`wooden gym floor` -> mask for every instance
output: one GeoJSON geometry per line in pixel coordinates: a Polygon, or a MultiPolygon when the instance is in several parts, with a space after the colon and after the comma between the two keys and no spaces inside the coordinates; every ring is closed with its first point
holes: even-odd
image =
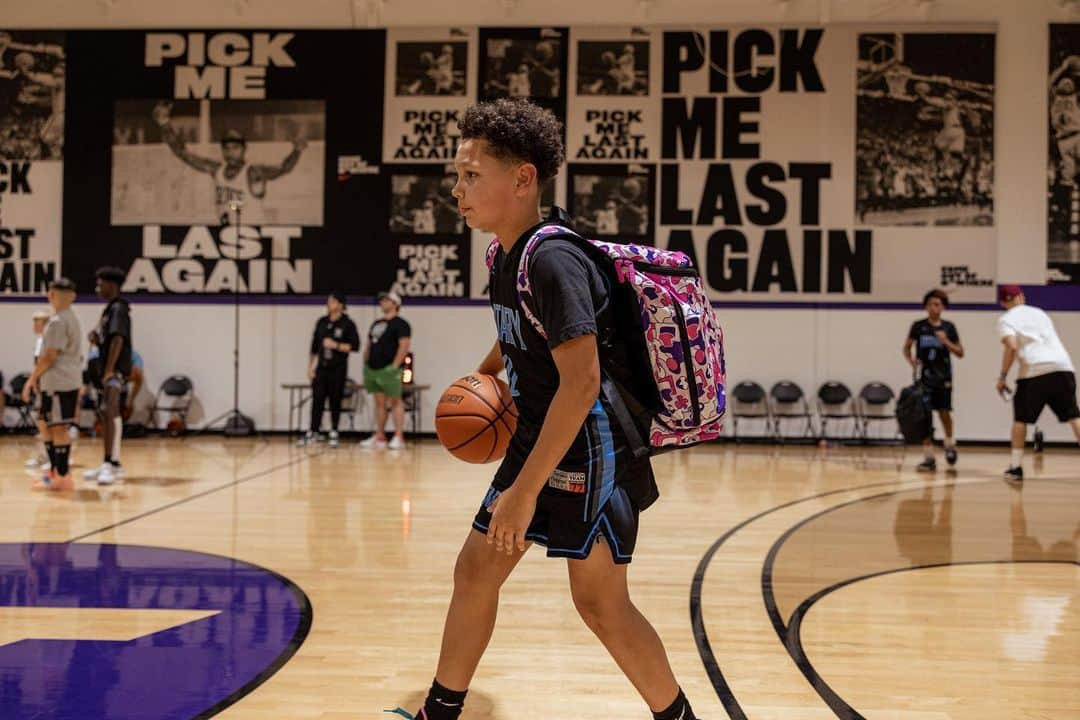
{"type": "MultiPolygon", "coordinates": [[[[455,557],[494,468],[458,464],[431,440],[397,453],[295,448],[283,439],[228,441],[212,438],[134,440],[124,446],[127,481],[105,490],[79,481],[71,494],[34,493],[23,463],[32,450],[27,438],[0,440],[0,718],[97,718],[220,717],[244,720],[391,718],[383,710],[416,708],[432,678],[455,557]]],[[[999,480],[1008,458],[1004,450],[962,450],[958,472],[921,476],[912,471],[918,457],[894,448],[863,450],[728,446],[670,454],[655,461],[663,498],[645,514],[630,576],[634,598],[663,637],[680,681],[703,719],[893,718],[900,720],[1080,717],[1080,453],[1053,449],[1020,489],[999,480]]],[[[470,694],[464,717],[510,719],[649,718],[645,707],[577,617],[567,591],[565,561],[548,559],[535,547],[505,588],[498,628],[470,694]]],[[[74,454],[79,472],[101,458],[99,443],[83,439],[74,454]]]]}

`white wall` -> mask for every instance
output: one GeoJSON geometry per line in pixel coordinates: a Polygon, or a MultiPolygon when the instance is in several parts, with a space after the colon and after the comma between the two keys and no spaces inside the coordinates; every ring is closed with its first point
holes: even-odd
{"type": "MultiPolygon", "coordinates": [[[[917,312],[900,311],[719,309],[726,335],[730,384],[750,378],[768,385],[779,379],[792,379],[811,392],[824,380],[846,381],[856,392],[866,381],[882,380],[899,389],[910,377],[899,352],[906,331],[917,312]]],[[[136,303],[133,307],[135,345],[146,361],[148,387],[154,390],[172,373],[188,374],[195,381],[198,407],[192,418],[193,427],[231,408],[232,401],[233,310],[231,306],[136,303]]],[[[260,429],[286,429],[289,397],[280,384],[302,380],[313,323],[323,310],[316,306],[246,306],[241,309],[241,408],[255,418],[260,429]]],[[[423,430],[433,431],[432,415],[439,390],[474,368],[494,340],[494,327],[487,307],[406,307],[402,315],[413,325],[419,383],[432,385],[435,392],[425,402],[423,430]]],[[[1010,420],[1009,407],[993,393],[998,369],[1001,348],[994,333],[996,312],[956,312],[948,315],[958,326],[969,356],[956,363],[957,434],[960,439],[997,440],[1005,438],[1010,420]]],[[[7,328],[0,351],[0,367],[7,378],[29,368],[32,345],[30,316],[35,306],[27,303],[0,303],[0,327],[7,328]]],[[[1080,359],[1080,313],[1054,313],[1054,319],[1074,358],[1080,359]]],[[[81,303],[76,308],[85,333],[94,325],[102,305],[81,303]]],[[[351,314],[363,331],[375,316],[373,306],[353,307],[351,314]]],[[[1069,439],[1047,414],[1044,418],[1048,439],[1069,439]]],[[[360,379],[360,358],[353,357],[351,376],[360,379]]]]}
{"type": "MultiPolygon", "coordinates": [[[[696,26],[758,23],[881,22],[998,22],[996,177],[999,281],[1041,284],[1045,279],[1047,23],[1080,21],[1080,17],[1053,0],[797,0],[785,3],[768,0],[595,0],[589,4],[568,0],[459,0],[447,4],[424,0],[308,0],[302,4],[272,0],[193,0],[182,4],[152,0],[41,0],[4,5],[6,27],[347,27],[355,25],[443,25],[642,24],[691,23],[696,26]]],[[[720,314],[727,331],[731,381],[751,377],[766,383],[786,376],[812,388],[825,379],[841,379],[856,387],[868,379],[883,379],[896,386],[907,378],[898,348],[916,311],[762,310],[724,310],[720,314]]],[[[194,377],[205,420],[230,407],[232,387],[232,308],[225,306],[138,303],[136,307],[136,345],[147,361],[149,386],[156,387],[169,373],[182,372],[194,377]]],[[[263,427],[284,428],[287,417],[286,396],[278,385],[302,378],[309,334],[318,310],[317,306],[246,306],[242,311],[242,358],[241,405],[263,427]]],[[[1009,419],[1007,407],[993,393],[999,354],[992,312],[953,312],[969,354],[957,367],[958,436],[963,439],[1004,439],[1009,419]]],[[[414,328],[419,380],[438,389],[474,366],[493,338],[487,309],[410,307],[405,311],[414,328]]],[[[28,366],[30,304],[0,302],[0,368],[8,376],[28,366]]],[[[1054,318],[1074,357],[1080,358],[1080,314],[1058,313],[1054,318]]],[[[83,305],[79,313],[88,328],[100,307],[83,305]]],[[[366,307],[352,311],[360,326],[370,322],[373,309],[366,307]]],[[[431,430],[432,397],[426,407],[425,429],[431,430]]],[[[1065,439],[1056,425],[1047,436],[1065,439]]]]}

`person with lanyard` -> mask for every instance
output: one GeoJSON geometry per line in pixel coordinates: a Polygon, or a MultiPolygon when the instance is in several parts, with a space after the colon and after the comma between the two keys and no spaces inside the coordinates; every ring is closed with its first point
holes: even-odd
{"type": "Polygon", "coordinates": [[[403,432],[405,413],[403,399],[402,367],[409,352],[411,340],[411,326],[399,316],[402,300],[396,292],[385,292],[377,295],[383,317],[372,324],[368,334],[368,343],[365,350],[364,384],[367,392],[374,395],[376,403],[376,425],[374,434],[360,443],[361,448],[399,450],[405,447],[403,432]],[[391,413],[393,417],[395,434],[388,444],[385,432],[386,422],[391,413]]]}
{"type": "Polygon", "coordinates": [[[78,390],[81,379],[82,358],[81,347],[81,327],[71,307],[75,299],[75,285],[70,279],[60,278],[51,283],[48,291],[49,301],[54,311],[44,331],[41,352],[31,375],[22,390],[22,401],[29,402],[33,392],[40,393],[40,419],[48,427],[44,437],[48,444],[51,467],[34,489],[63,490],[73,489],[70,474],[70,443],[69,426],[75,422],[78,390]]]}
{"type": "MultiPolygon", "coordinates": [[[[48,428],[44,421],[39,416],[36,420],[38,433],[35,439],[36,446],[34,455],[26,461],[26,467],[30,469],[37,469],[47,473],[51,468],[52,445],[48,428]]],[[[32,319],[35,338],[34,342],[33,365],[37,365],[41,355],[44,338],[44,331],[52,313],[45,310],[39,310],[34,312],[32,319]]],[[[41,396],[36,393],[32,396],[35,400],[41,396]]]]}
{"type": "MultiPolygon", "coordinates": [[[[949,304],[948,295],[941,290],[930,290],[922,299],[928,316],[913,323],[903,346],[903,356],[920,378],[927,392],[930,408],[938,413],[944,430],[945,457],[950,467],[956,464],[957,458],[952,411],[952,390],[953,386],[951,354],[963,359],[964,351],[955,325],[941,318],[949,304]]],[[[922,441],[926,458],[916,467],[919,472],[935,472],[937,467],[933,451],[932,433],[922,441]]]]}
{"type": "Polygon", "coordinates": [[[999,288],[998,302],[1006,311],[998,320],[998,335],[1003,345],[1001,367],[996,389],[1004,397],[1008,396],[1007,377],[1014,362],[1020,361],[1013,404],[1014,415],[1011,434],[1011,460],[1003,477],[1008,481],[1023,482],[1022,461],[1028,425],[1036,423],[1044,408],[1049,406],[1059,421],[1070,426],[1076,438],[1080,443],[1080,409],[1078,405],[1074,363],[1059,336],[1052,320],[1045,311],[1027,304],[1023,289],[1016,285],[1004,285],[999,288]]]}
{"type": "Polygon", "coordinates": [[[90,343],[98,348],[100,356],[102,399],[99,412],[102,420],[104,451],[104,460],[101,466],[84,472],[84,478],[97,481],[99,485],[108,485],[123,477],[124,471],[120,461],[120,451],[122,432],[121,396],[132,368],[132,327],[129,302],[120,295],[125,276],[124,270],[114,267],[104,267],[97,270],[97,296],[107,302],[98,325],[89,335],[90,343]]]}
{"type": "Polygon", "coordinates": [[[336,449],[339,445],[339,424],[348,371],[348,356],[359,349],[360,342],[356,325],[346,313],[346,295],[341,292],[334,292],[327,298],[327,314],[317,321],[312,339],[308,369],[308,378],[312,383],[313,397],[310,429],[298,444],[304,446],[316,441],[321,431],[322,418],[328,398],[331,412],[331,428],[328,438],[328,446],[336,449]]]}

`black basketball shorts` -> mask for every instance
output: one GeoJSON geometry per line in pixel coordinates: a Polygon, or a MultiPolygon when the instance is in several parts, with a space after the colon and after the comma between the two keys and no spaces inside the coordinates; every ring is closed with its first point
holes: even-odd
{"type": "Polygon", "coordinates": [[[1034,424],[1044,409],[1048,404],[1060,422],[1067,422],[1080,417],[1080,410],[1077,403],[1075,374],[1071,372],[1055,372],[1035,377],[1019,380],[1013,401],[1014,409],[1014,421],[1026,424],[1034,424]]]}
{"type": "Polygon", "coordinates": [[[76,424],[78,390],[52,393],[42,392],[41,401],[39,417],[49,427],[76,424]]]}

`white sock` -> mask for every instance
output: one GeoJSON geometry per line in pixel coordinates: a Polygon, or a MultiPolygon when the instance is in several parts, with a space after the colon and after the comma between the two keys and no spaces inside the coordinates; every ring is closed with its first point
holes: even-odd
{"type": "Polygon", "coordinates": [[[955,448],[955,441],[953,437],[947,436],[945,439],[944,444],[946,448],[955,448]]]}
{"type": "Polygon", "coordinates": [[[1011,449],[1011,463],[1010,467],[1020,467],[1022,463],[1023,449],[1011,449]]]}

